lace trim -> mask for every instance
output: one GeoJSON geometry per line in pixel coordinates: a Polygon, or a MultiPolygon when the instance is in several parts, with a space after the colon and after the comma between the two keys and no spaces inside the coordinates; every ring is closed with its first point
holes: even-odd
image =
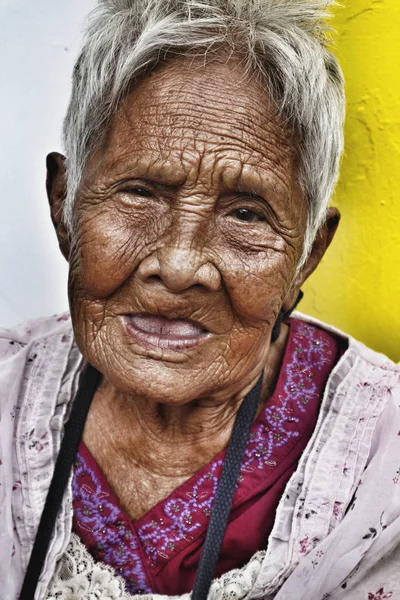
{"type": "MultiPolygon", "coordinates": [[[[113,569],[104,563],[96,562],[88,552],[76,534],[72,534],[67,548],[57,565],[48,589],[46,600],[126,600],[134,598],[139,598],[143,600],[166,600],[173,597],[159,595],[131,595],[126,592],[125,583],[123,579],[117,575],[113,569]]],[[[231,571],[212,583],[208,599],[213,600],[245,600],[252,590],[266,552],[258,552],[243,569],[231,571]]],[[[182,600],[190,600],[190,593],[174,598],[182,600]]]]}
{"type": "Polygon", "coordinates": [[[56,566],[48,591],[47,600],[73,600],[78,598],[82,600],[124,600],[131,597],[125,590],[125,583],[123,579],[117,576],[112,568],[102,563],[96,563],[81,542],[77,535],[72,533],[67,549],[56,566]]]}

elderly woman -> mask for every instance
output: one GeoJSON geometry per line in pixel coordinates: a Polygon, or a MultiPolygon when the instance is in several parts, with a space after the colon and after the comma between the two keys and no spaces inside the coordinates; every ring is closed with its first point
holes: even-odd
{"type": "Polygon", "coordinates": [[[341,71],[327,47],[323,0],[102,0],[94,13],[74,73],[72,96],[64,127],[65,156],[49,154],[47,187],[52,217],[62,253],[69,262],[69,294],[71,315],[42,319],[1,334],[0,578],[2,599],[123,599],[149,593],[197,598],[296,599],[354,598],[376,600],[400,597],[400,417],[400,368],[341,332],[292,311],[301,295],[300,287],[320,262],[340,222],[337,209],[327,207],[335,184],[342,147],[344,101],[341,71]]]}

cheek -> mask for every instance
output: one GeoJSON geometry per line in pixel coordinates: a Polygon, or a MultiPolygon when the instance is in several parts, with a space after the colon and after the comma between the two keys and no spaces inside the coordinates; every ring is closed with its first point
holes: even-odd
{"type": "Polygon", "coordinates": [[[71,263],[71,279],[76,281],[84,293],[99,299],[107,298],[123,285],[137,267],[138,259],[144,248],[160,234],[155,230],[154,219],[151,223],[142,215],[135,219],[129,218],[123,212],[116,210],[98,210],[93,218],[87,218],[79,227],[71,263]]]}
{"type": "Polygon", "coordinates": [[[294,272],[294,264],[289,255],[283,252],[277,252],[269,251],[241,260],[234,265],[230,264],[230,269],[225,278],[226,283],[233,310],[238,318],[255,325],[264,324],[272,325],[281,307],[292,276],[294,272]]]}

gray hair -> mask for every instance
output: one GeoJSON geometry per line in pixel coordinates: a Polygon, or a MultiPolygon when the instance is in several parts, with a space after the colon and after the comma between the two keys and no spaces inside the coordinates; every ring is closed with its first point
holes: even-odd
{"type": "Polygon", "coordinates": [[[328,204],[336,184],[343,145],[343,125],[345,109],[343,78],[339,64],[328,48],[327,8],[335,3],[331,0],[100,0],[91,15],[83,48],[74,70],[72,94],[63,129],[64,146],[67,157],[67,196],[65,202],[64,218],[69,231],[73,233],[72,214],[73,204],[89,153],[100,140],[123,98],[129,91],[134,81],[150,72],[158,64],[180,54],[205,56],[226,47],[231,53],[240,53],[241,62],[256,75],[297,135],[299,142],[299,178],[308,202],[308,222],[301,265],[306,260],[318,229],[324,221],[328,204]]]}

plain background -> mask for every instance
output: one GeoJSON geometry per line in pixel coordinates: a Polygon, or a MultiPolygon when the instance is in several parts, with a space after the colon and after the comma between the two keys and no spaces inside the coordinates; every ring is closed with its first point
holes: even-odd
{"type": "MultiPolygon", "coordinates": [[[[346,126],[346,146],[340,180],[334,202],[341,210],[343,217],[338,233],[322,264],[304,287],[305,297],[300,306],[301,310],[335,325],[395,359],[400,360],[400,62],[400,0],[343,0],[342,7],[335,8],[336,51],[345,74],[348,103],[348,116],[346,126]]],[[[45,191],[45,157],[48,152],[60,149],[61,125],[68,101],[72,68],[79,48],[84,19],[96,0],[0,0],[0,325],[9,327],[30,318],[67,310],[66,286],[67,266],[60,254],[50,220],[45,191]]]]}
{"type": "Polygon", "coordinates": [[[68,102],[72,69],[81,43],[81,32],[85,16],[94,5],[94,0],[0,0],[0,219],[0,326],[11,326],[30,318],[67,310],[66,286],[67,266],[59,251],[50,218],[45,190],[45,158],[48,152],[61,149],[60,141],[62,121],[68,102]]]}

